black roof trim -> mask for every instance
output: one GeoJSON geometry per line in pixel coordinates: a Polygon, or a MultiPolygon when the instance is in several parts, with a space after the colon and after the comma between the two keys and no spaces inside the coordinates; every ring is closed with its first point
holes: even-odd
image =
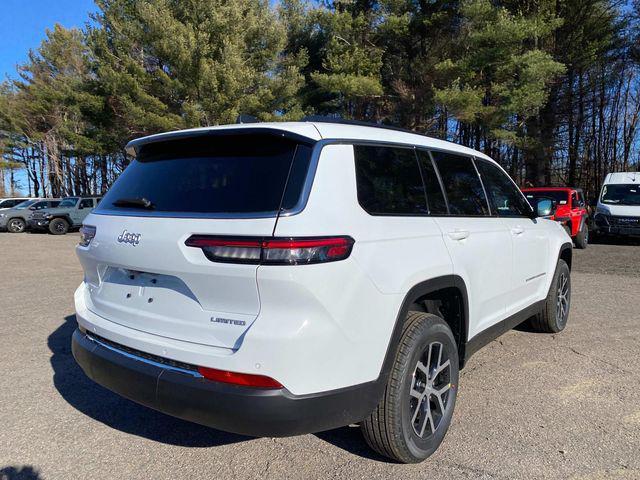
{"type": "Polygon", "coordinates": [[[396,131],[418,135],[429,138],[434,138],[421,133],[408,129],[394,125],[384,124],[379,123],[356,120],[345,119],[327,116],[315,115],[303,117],[301,122],[320,123],[328,123],[348,125],[378,128],[396,131]]]}

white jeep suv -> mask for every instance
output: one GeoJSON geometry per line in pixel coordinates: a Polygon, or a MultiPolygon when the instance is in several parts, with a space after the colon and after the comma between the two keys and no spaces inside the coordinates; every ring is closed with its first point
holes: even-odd
{"type": "Polygon", "coordinates": [[[509,176],[487,156],[471,149],[411,133],[371,126],[315,122],[232,125],[159,134],[132,141],[127,150],[136,157],[85,222],[77,252],[86,276],[74,295],[79,329],[73,334],[73,354],[87,375],[100,384],[132,400],[171,415],[227,431],[254,436],[286,436],[326,430],[358,422],[371,448],[400,462],[419,462],[434,453],[451,423],[457,392],[459,370],[477,349],[525,320],[537,331],[560,332],[566,325],[570,302],[571,240],[559,224],[539,217],[550,214],[551,201],[539,203],[535,213],[509,176]]]}

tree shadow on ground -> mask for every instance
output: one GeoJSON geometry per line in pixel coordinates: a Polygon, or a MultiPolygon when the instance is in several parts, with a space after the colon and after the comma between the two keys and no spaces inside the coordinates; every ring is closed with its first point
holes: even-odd
{"type": "Polygon", "coordinates": [[[48,346],[52,353],[51,364],[54,372],[53,379],[54,386],[68,403],[82,413],[114,429],[162,443],[188,447],[208,447],[224,445],[250,440],[250,437],[227,433],[172,417],[134,403],[100,386],[88,378],[76,363],[71,352],[71,337],[77,326],[75,315],[68,315],[65,320],[48,338],[48,346]]]}
{"type": "Polygon", "coordinates": [[[40,474],[34,467],[27,465],[21,466],[8,466],[0,468],[0,480],[43,480],[40,474]]]}

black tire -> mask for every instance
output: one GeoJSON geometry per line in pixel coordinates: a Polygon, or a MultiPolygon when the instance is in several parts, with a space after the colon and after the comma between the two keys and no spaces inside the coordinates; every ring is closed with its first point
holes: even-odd
{"type": "Polygon", "coordinates": [[[10,233],[23,233],[26,229],[26,222],[21,218],[11,218],[7,223],[7,231],[10,233]]]}
{"type": "Polygon", "coordinates": [[[570,270],[565,260],[559,259],[547,298],[543,309],[540,313],[530,319],[529,324],[530,328],[535,331],[545,333],[557,333],[565,329],[568,318],[571,300],[571,281],[570,270]],[[563,302],[562,315],[560,309],[560,291],[564,291],[564,298],[567,302],[563,302]]]}
{"type": "Polygon", "coordinates": [[[574,240],[575,247],[579,249],[583,249],[587,248],[589,240],[589,230],[586,222],[583,222],[580,230],[576,236],[574,240]]]}
{"type": "Polygon", "coordinates": [[[69,229],[69,224],[66,219],[60,218],[55,218],[50,221],[49,226],[49,232],[54,235],[63,235],[67,233],[69,229]]]}
{"type": "Polygon", "coordinates": [[[404,329],[383,396],[378,406],[362,424],[362,431],[369,446],[380,454],[402,463],[418,463],[433,454],[443,440],[451,421],[456,400],[459,370],[458,351],[454,337],[447,323],[437,316],[420,312],[409,312],[405,322],[404,329]]]}

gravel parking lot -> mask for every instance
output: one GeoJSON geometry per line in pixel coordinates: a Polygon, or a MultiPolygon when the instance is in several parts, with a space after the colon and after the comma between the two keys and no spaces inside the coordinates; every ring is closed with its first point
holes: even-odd
{"type": "Polygon", "coordinates": [[[70,340],[75,324],[71,294],[83,277],[74,253],[77,234],[59,237],[43,234],[0,234],[1,267],[0,294],[1,369],[0,382],[0,479],[125,478],[347,478],[511,479],[556,478],[595,479],[607,478],[640,479],[640,244],[592,245],[585,251],[574,251],[573,302],[568,328],[561,335],[543,335],[513,330],[475,355],[461,375],[459,395],[452,427],[439,451],[423,465],[395,465],[369,451],[355,426],[318,434],[284,439],[253,439],[216,431],[160,414],[118,397],[88,380],[71,357],[70,340]]]}

